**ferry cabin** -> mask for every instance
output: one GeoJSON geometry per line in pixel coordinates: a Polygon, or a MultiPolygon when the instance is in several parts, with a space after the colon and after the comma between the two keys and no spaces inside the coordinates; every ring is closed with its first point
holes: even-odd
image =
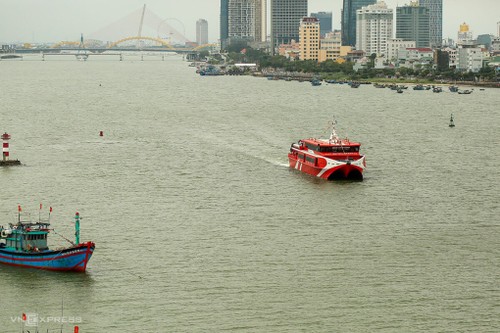
{"type": "Polygon", "coordinates": [[[348,140],[339,140],[339,142],[334,144],[329,143],[319,140],[312,139],[303,140],[305,147],[309,149],[326,157],[332,156],[335,160],[344,155],[347,159],[349,156],[354,157],[360,157],[359,153],[360,147],[360,143],[355,143],[348,140]]]}
{"type": "Polygon", "coordinates": [[[352,161],[357,160],[362,157],[359,152],[360,150],[360,143],[352,142],[348,140],[339,140],[335,143],[326,142],[325,140],[307,139],[300,142],[298,157],[298,161],[307,162],[313,165],[321,168],[327,165],[324,159],[308,155],[306,150],[311,150],[316,155],[320,155],[324,157],[340,161],[352,161]],[[304,149],[304,153],[299,151],[304,149]]]}

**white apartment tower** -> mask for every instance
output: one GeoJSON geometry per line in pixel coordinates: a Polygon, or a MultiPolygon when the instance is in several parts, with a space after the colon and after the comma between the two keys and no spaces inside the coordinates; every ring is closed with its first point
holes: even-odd
{"type": "Polygon", "coordinates": [[[244,40],[252,42],[258,42],[265,41],[266,37],[266,0],[229,0],[228,5],[228,36],[229,40],[244,40]]]}
{"type": "Polygon", "coordinates": [[[203,45],[208,44],[208,22],[204,19],[199,19],[196,23],[196,41],[198,45],[203,45]]]}
{"type": "Polygon", "coordinates": [[[380,56],[387,54],[387,46],[388,40],[392,38],[393,34],[393,10],[388,8],[384,1],[379,1],[378,3],[361,8],[357,11],[356,44],[356,49],[365,51],[367,55],[376,54],[380,56]]]}

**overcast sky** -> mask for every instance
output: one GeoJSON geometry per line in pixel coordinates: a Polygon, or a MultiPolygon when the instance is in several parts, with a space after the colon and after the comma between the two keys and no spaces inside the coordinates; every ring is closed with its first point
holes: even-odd
{"type": "MultiPolygon", "coordinates": [[[[220,0],[0,0],[0,42],[6,43],[15,42],[56,42],[66,40],[79,40],[80,32],[87,36],[95,36],[97,32],[105,30],[111,24],[119,22],[126,24],[131,30],[126,35],[136,35],[139,27],[139,13],[136,19],[129,14],[136,12],[146,4],[148,10],[165,20],[166,24],[179,31],[185,31],[186,37],[190,40],[195,40],[195,29],[196,21],[200,18],[207,19],[209,26],[209,40],[214,43],[219,37],[219,24],[220,0]],[[123,18],[129,17],[128,21],[123,18]]],[[[500,0],[443,0],[443,37],[451,37],[455,40],[460,23],[464,22],[468,23],[474,35],[487,33],[496,34],[498,21],[500,21],[500,0]]],[[[309,12],[332,11],[334,28],[340,29],[340,12],[342,5],[342,0],[309,0],[309,12]]],[[[391,8],[409,3],[409,0],[386,0],[387,5],[391,8]]],[[[149,34],[154,34],[154,29],[151,25],[149,34]]],[[[143,35],[148,35],[145,29],[143,35]]]]}

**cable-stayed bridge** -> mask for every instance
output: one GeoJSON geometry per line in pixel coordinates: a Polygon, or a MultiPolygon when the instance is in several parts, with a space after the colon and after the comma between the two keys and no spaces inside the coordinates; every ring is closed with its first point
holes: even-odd
{"type": "Polygon", "coordinates": [[[124,50],[128,51],[139,50],[151,50],[173,52],[189,52],[211,47],[215,46],[213,44],[197,45],[189,40],[185,35],[185,26],[181,21],[175,18],[162,18],[144,6],[101,29],[86,36],[84,40],[80,40],[77,35],[74,41],[62,41],[55,44],[45,51],[49,52],[59,50],[73,50],[88,51],[94,53],[100,53],[109,50],[124,50]]]}
{"type": "Polygon", "coordinates": [[[185,27],[182,22],[174,18],[161,18],[150,10],[144,5],[128,15],[89,35],[87,38],[107,42],[115,43],[129,37],[147,37],[162,40],[172,45],[184,45],[190,41],[185,35],[185,27]]]}

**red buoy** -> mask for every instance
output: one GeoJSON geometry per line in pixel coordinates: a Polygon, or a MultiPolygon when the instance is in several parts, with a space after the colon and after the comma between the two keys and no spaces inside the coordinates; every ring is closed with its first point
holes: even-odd
{"type": "Polygon", "coordinates": [[[99,133],[99,137],[100,135],[102,137],[103,135],[103,131],[100,131],[99,133]]]}

